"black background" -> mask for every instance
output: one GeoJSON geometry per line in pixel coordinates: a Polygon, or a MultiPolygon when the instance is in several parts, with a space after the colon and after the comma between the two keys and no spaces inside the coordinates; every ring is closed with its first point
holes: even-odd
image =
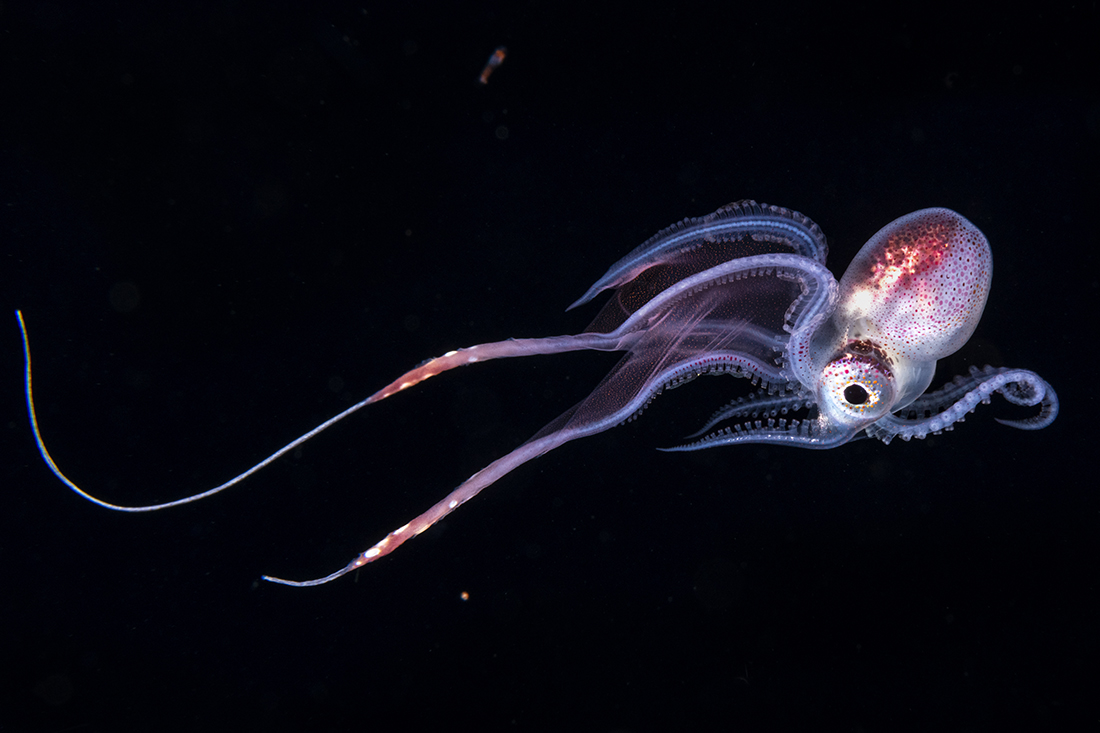
{"type": "Polygon", "coordinates": [[[309,578],[333,571],[584,396],[614,362],[614,356],[581,353],[489,364],[454,372],[360,413],[239,487],[208,501],[146,516],[106,512],[68,493],[38,459],[22,404],[20,343],[14,315],[0,343],[0,389],[5,419],[0,517],[0,731],[359,730],[429,725],[635,731],[705,725],[738,730],[994,730],[1007,720],[1029,730],[1095,726],[1097,501],[1095,487],[1097,30],[1095,2],[983,14],[918,7],[849,15],[830,9],[504,3],[472,6],[330,2],[4,3],[0,10],[0,298],[28,318],[43,433],[62,469],[92,493],[118,503],[162,502],[218,484],[427,357],[477,342],[582,331],[597,308],[563,312],[610,264],[663,226],[746,197],[803,211],[826,231],[837,276],[868,236],[895,217],[928,205],[956,208],[986,232],[994,251],[993,292],[974,339],[940,366],[941,381],[975,363],[1032,368],[1059,390],[1063,412],[1051,428],[1029,434],[993,422],[1019,413],[998,398],[949,434],[908,444],[862,441],[825,453],[767,446],[660,455],[744,384],[706,379],[660,397],[639,421],[563,448],[521,469],[386,560],[324,587],[302,590],[260,583],[260,573],[309,578]],[[485,87],[476,78],[497,45],[510,53],[485,87]]]}

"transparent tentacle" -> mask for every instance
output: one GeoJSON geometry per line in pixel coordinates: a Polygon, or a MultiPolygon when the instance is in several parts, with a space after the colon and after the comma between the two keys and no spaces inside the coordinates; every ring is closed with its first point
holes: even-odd
{"type": "Polygon", "coordinates": [[[902,411],[906,416],[888,415],[867,428],[868,435],[888,443],[896,436],[905,440],[918,439],[950,429],[953,424],[961,421],[981,403],[988,403],[994,393],[1000,393],[1011,403],[1023,406],[1040,406],[1040,413],[1030,418],[1015,420],[996,419],[1000,423],[1020,429],[1035,430],[1049,426],[1057,416],[1059,405],[1055,391],[1034,372],[1018,369],[986,367],[982,368],[972,367],[969,376],[957,377],[952,383],[937,391],[924,395],[902,411]]]}

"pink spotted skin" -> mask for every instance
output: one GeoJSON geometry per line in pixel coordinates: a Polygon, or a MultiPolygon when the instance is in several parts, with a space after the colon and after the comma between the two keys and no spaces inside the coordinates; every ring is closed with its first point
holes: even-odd
{"type": "Polygon", "coordinates": [[[878,342],[895,356],[919,362],[936,360],[954,353],[969,339],[978,324],[988,296],[992,274],[992,256],[988,241],[981,231],[960,214],[946,208],[932,208],[918,211],[899,218],[878,231],[864,246],[849,266],[841,280],[838,310],[846,321],[856,322],[863,318],[875,327],[878,342]]]}

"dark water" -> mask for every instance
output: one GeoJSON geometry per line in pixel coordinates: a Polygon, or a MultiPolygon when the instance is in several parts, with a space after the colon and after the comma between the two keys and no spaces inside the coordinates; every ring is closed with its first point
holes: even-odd
{"type": "Polygon", "coordinates": [[[572,354],[463,369],[367,410],[231,492],[204,503],[150,515],[116,515],[76,499],[40,463],[22,407],[22,358],[14,316],[0,351],[5,421],[0,552],[7,579],[0,603],[0,731],[356,730],[468,723],[482,729],[636,731],[703,725],[739,730],[993,730],[1010,720],[1027,729],[1064,730],[1095,717],[1097,505],[1094,466],[1097,98],[1095,6],[1003,16],[922,13],[906,18],[728,7],[699,10],[522,3],[404,10],[333,1],[317,3],[194,3],[172,11],[151,3],[5,3],[0,11],[0,290],[8,312],[23,308],[31,332],[43,431],[61,467],[90,491],[120,504],[165,501],[221,482],[424,359],[456,347],[503,338],[579,332],[597,309],[562,312],[614,261],[665,225],[745,197],[800,210],[823,227],[838,276],[865,239],[896,216],[931,205],[956,208],[986,232],[994,251],[993,291],[974,340],[940,366],[939,380],[983,363],[1035,369],[1059,391],[1063,412],[1052,428],[1025,434],[992,421],[1021,414],[999,399],[944,436],[910,444],[861,442],[823,453],[756,445],[689,455],[660,455],[742,385],[707,379],[661,396],[638,422],[561,449],[525,467],[386,560],[322,589],[296,590],[257,583],[261,573],[307,578],[331,572],[580,399],[615,362],[605,354],[572,354]],[[487,85],[477,83],[485,59],[501,44],[510,51],[487,85]]]}

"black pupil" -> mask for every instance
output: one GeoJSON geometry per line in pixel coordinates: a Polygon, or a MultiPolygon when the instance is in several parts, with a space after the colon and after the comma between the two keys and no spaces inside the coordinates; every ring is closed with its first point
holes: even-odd
{"type": "Polygon", "coordinates": [[[859,385],[853,384],[845,388],[843,393],[846,401],[851,404],[856,405],[861,405],[867,402],[869,395],[865,388],[859,385]]]}

